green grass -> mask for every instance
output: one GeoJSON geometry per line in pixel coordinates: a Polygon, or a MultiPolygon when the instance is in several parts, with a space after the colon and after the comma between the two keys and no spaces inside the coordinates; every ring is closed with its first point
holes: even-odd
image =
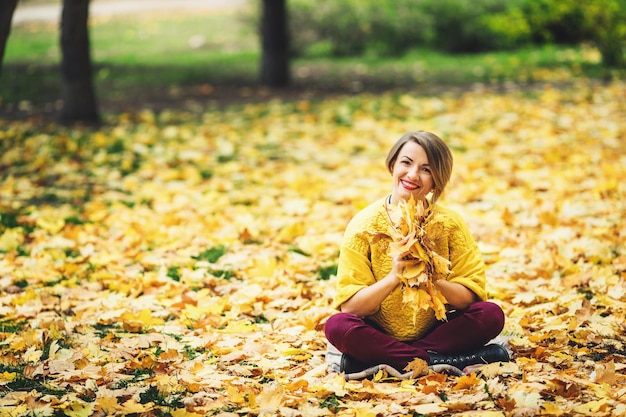
{"type": "MultiPolygon", "coordinates": [[[[91,19],[90,33],[97,94],[101,103],[118,103],[156,100],[167,101],[190,95],[210,97],[216,89],[256,86],[260,58],[259,41],[253,25],[245,22],[247,18],[234,12],[202,13],[177,12],[175,16],[159,13],[138,16],[91,19]]],[[[322,44],[314,56],[292,60],[293,85],[298,88],[315,89],[345,89],[354,91],[389,88],[415,88],[483,83],[554,81],[580,76],[602,76],[599,53],[590,47],[569,48],[549,46],[527,50],[470,55],[452,55],[418,49],[398,58],[371,56],[337,59],[326,56],[322,44]]],[[[0,84],[0,97],[3,107],[29,102],[37,105],[57,102],[60,90],[58,28],[54,24],[31,23],[14,27],[8,41],[0,84]]]]}
{"type": "MultiPolygon", "coordinates": [[[[186,11],[176,13],[175,17],[170,17],[166,14],[153,12],[148,15],[95,18],[90,21],[90,38],[92,49],[92,57],[95,63],[109,63],[113,65],[146,65],[153,66],[198,64],[207,59],[216,59],[224,55],[246,53],[257,50],[257,36],[249,25],[244,22],[244,18],[232,12],[213,13],[203,12],[192,14],[186,11]]],[[[28,23],[13,27],[6,48],[5,63],[35,63],[39,65],[51,65],[60,63],[59,35],[57,25],[48,23],[28,23]]]]}

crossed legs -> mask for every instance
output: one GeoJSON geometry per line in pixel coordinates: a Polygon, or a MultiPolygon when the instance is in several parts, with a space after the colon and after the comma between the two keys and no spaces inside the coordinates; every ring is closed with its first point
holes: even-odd
{"type": "Polygon", "coordinates": [[[400,370],[417,357],[429,361],[429,352],[452,354],[470,352],[484,345],[500,333],[504,325],[504,314],[500,306],[491,302],[476,302],[465,310],[453,313],[448,317],[448,321],[439,323],[426,335],[422,338],[411,342],[402,342],[386,334],[361,317],[350,313],[338,313],[330,317],[325,326],[325,333],[328,341],[340,351],[359,361],[369,365],[386,364],[400,370]]]}

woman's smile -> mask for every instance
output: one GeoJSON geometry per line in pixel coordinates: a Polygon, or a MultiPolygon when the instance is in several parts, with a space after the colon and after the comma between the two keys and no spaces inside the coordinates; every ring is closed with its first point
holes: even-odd
{"type": "Polygon", "coordinates": [[[403,179],[399,181],[401,182],[401,183],[404,188],[410,191],[413,191],[419,188],[419,186],[410,180],[403,179]]]}

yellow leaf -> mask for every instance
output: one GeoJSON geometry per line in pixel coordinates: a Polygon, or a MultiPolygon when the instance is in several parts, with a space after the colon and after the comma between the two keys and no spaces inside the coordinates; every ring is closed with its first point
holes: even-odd
{"type": "MultiPolygon", "coordinates": [[[[402,272],[402,277],[403,277],[408,281],[412,280],[411,279],[411,278],[415,278],[425,272],[426,266],[426,264],[422,262],[419,263],[407,265],[402,272]]],[[[409,284],[407,285],[411,286],[413,285],[409,284]]]]}
{"type": "Polygon", "coordinates": [[[295,222],[286,226],[281,229],[277,236],[278,240],[284,243],[290,243],[294,241],[298,237],[305,234],[305,229],[304,225],[300,222],[295,222]]]}
{"type": "Polygon", "coordinates": [[[437,288],[432,282],[428,282],[427,285],[428,290],[431,300],[431,304],[430,304],[434,311],[435,315],[438,320],[444,320],[446,317],[446,305],[447,301],[445,297],[437,288]]]}
{"type": "Polygon", "coordinates": [[[148,327],[151,327],[155,325],[160,325],[164,324],[164,320],[159,318],[154,318],[152,315],[152,311],[148,309],[143,309],[145,310],[142,310],[138,318],[142,323],[148,327]]]}
{"type": "Polygon", "coordinates": [[[481,379],[478,378],[474,372],[473,372],[469,375],[464,375],[460,377],[459,378],[454,388],[456,390],[468,389],[473,387],[481,383],[481,379]]]}
{"type": "Polygon", "coordinates": [[[31,407],[27,404],[20,404],[18,405],[4,408],[7,410],[6,412],[2,409],[0,409],[0,417],[12,417],[16,416],[29,415],[26,413],[32,413],[31,407]]]}
{"type": "Polygon", "coordinates": [[[94,409],[94,403],[75,402],[70,405],[70,407],[65,409],[64,412],[67,416],[74,417],[89,417],[93,413],[94,409]]]}
{"type": "Polygon", "coordinates": [[[248,320],[239,320],[237,321],[233,321],[229,322],[227,326],[223,329],[219,330],[221,334],[222,333],[248,333],[253,332],[257,330],[258,326],[252,323],[248,320]]]}
{"type": "Polygon", "coordinates": [[[379,369],[373,378],[373,381],[378,382],[382,381],[383,380],[388,377],[388,373],[384,370],[383,369],[379,369]]]}
{"type": "Polygon", "coordinates": [[[450,274],[450,270],[451,262],[447,259],[433,252],[432,255],[432,259],[434,268],[437,278],[445,278],[450,274]]]}
{"type": "Polygon", "coordinates": [[[355,412],[355,417],[375,417],[379,414],[377,412],[373,411],[371,406],[367,406],[363,407],[359,407],[354,410],[355,412]]]}
{"type": "Polygon", "coordinates": [[[16,379],[17,373],[13,372],[9,372],[5,371],[6,372],[0,373],[0,385],[5,384],[14,380],[16,379]]]}
{"type": "Polygon", "coordinates": [[[151,402],[144,404],[139,403],[134,399],[132,398],[123,403],[121,410],[125,415],[139,413],[143,413],[151,410],[154,408],[154,404],[151,402]]]}
{"type": "Polygon", "coordinates": [[[0,251],[8,252],[13,251],[23,244],[24,240],[24,234],[19,228],[15,228],[6,230],[0,237],[0,251]]]}
{"type": "Polygon", "coordinates": [[[241,388],[241,387],[230,384],[225,384],[225,386],[228,396],[229,401],[233,402],[237,404],[246,404],[246,394],[241,388]]]}
{"type": "Polygon", "coordinates": [[[152,311],[148,309],[144,309],[137,315],[130,311],[127,311],[122,314],[120,318],[123,322],[124,327],[127,331],[134,332],[138,332],[143,330],[143,329],[152,327],[156,325],[163,325],[165,320],[158,318],[152,317],[152,311]]]}
{"type": "Polygon", "coordinates": [[[32,363],[39,362],[43,354],[42,350],[37,349],[36,346],[31,346],[26,350],[22,356],[22,358],[25,362],[32,363]]]}
{"type": "Polygon", "coordinates": [[[273,276],[277,268],[277,262],[275,258],[271,257],[265,257],[261,258],[255,258],[253,261],[253,265],[245,271],[251,276],[257,278],[267,277],[268,278],[273,276]]]}
{"type": "Polygon", "coordinates": [[[96,409],[103,412],[108,415],[112,415],[116,413],[121,407],[116,397],[106,395],[96,399],[96,409]]]}
{"type": "Polygon", "coordinates": [[[182,408],[180,409],[176,409],[172,411],[171,412],[172,417],[201,417],[205,414],[200,414],[192,412],[188,412],[186,409],[182,408]]]}
{"type": "Polygon", "coordinates": [[[41,216],[36,221],[36,225],[41,228],[45,230],[51,234],[57,234],[62,230],[65,225],[65,221],[62,217],[45,216],[41,216]]]}
{"type": "Polygon", "coordinates": [[[408,250],[409,254],[412,258],[421,260],[427,263],[430,259],[428,254],[420,242],[416,239],[411,239],[406,243],[407,248],[401,248],[407,250],[408,250]]]}
{"type": "Polygon", "coordinates": [[[541,406],[541,410],[540,415],[554,416],[559,417],[557,416],[565,415],[566,413],[562,406],[559,405],[552,402],[544,402],[541,406]]]}
{"type": "Polygon", "coordinates": [[[19,297],[15,298],[11,301],[12,304],[18,306],[23,305],[29,301],[34,300],[38,298],[38,296],[35,290],[31,288],[28,288],[27,290],[22,293],[19,297]]]}
{"type": "Polygon", "coordinates": [[[595,414],[593,413],[603,412],[607,411],[607,399],[599,399],[601,400],[587,402],[587,403],[575,406],[573,409],[575,412],[580,413],[584,415],[595,414]]]}

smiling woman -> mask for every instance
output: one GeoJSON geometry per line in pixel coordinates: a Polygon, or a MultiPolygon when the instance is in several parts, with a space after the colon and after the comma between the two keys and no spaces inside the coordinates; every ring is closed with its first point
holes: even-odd
{"type": "MultiPolygon", "coordinates": [[[[504,313],[498,304],[487,302],[485,268],[481,253],[466,224],[457,213],[438,204],[438,200],[449,180],[453,165],[451,151],[438,136],[429,132],[419,131],[404,134],[389,151],[386,162],[392,177],[392,192],[359,212],[348,225],[341,248],[337,274],[337,292],[333,305],[341,311],[330,317],[324,330],[330,345],[343,353],[331,369],[345,374],[347,378],[362,378],[366,369],[386,365],[400,372],[420,360],[431,366],[445,364],[457,368],[459,373],[467,366],[509,360],[509,353],[500,345],[487,343],[502,331],[504,324],[504,313]],[[425,303],[407,302],[407,284],[401,278],[405,270],[424,261],[409,256],[411,243],[417,236],[402,236],[397,242],[389,231],[397,228],[390,214],[394,206],[408,202],[417,202],[416,210],[426,213],[418,230],[429,252],[449,262],[450,270],[443,276],[426,266],[423,279],[427,285],[432,285],[446,302],[447,312],[442,319],[435,309],[424,308],[425,303]]],[[[432,297],[425,291],[424,297],[432,297]]]]}

